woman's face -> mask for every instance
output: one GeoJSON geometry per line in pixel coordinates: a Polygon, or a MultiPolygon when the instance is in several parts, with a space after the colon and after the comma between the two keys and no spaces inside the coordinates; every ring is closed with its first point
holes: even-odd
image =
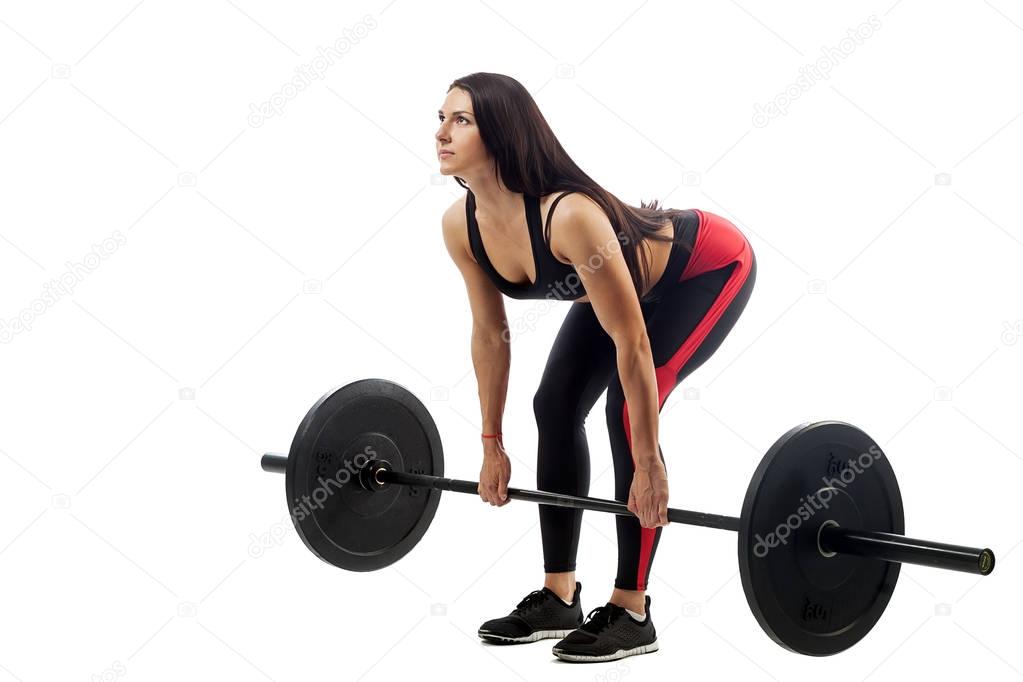
{"type": "Polygon", "coordinates": [[[484,171],[488,160],[488,155],[480,136],[470,96],[466,91],[456,87],[449,91],[438,113],[439,125],[435,138],[441,175],[455,175],[463,177],[484,171]],[[441,153],[442,149],[453,153],[441,153]]]}

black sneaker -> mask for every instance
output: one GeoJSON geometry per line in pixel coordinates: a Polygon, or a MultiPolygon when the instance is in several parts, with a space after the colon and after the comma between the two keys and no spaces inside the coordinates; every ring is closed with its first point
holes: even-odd
{"type": "Polygon", "coordinates": [[[507,616],[487,621],[480,626],[477,634],[486,641],[503,644],[532,642],[547,638],[563,638],[583,622],[580,600],[581,583],[577,581],[572,604],[568,606],[552,591],[546,587],[530,593],[518,603],[515,609],[507,616]]]}
{"type": "Polygon", "coordinates": [[[656,631],[652,623],[650,611],[650,597],[646,595],[646,616],[644,621],[637,621],[622,607],[611,603],[595,608],[588,614],[586,622],[555,645],[551,651],[560,659],[573,662],[594,662],[615,660],[629,656],[653,652],[658,650],[656,631]]]}

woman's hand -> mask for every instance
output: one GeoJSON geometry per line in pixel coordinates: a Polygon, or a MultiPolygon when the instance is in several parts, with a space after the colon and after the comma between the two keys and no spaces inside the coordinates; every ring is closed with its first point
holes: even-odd
{"type": "Polygon", "coordinates": [[[630,490],[627,508],[639,518],[641,526],[645,528],[653,528],[669,524],[667,516],[668,496],[668,481],[663,463],[658,457],[647,463],[639,464],[635,470],[630,490]]]}
{"type": "Polygon", "coordinates": [[[478,487],[478,493],[483,501],[495,506],[502,506],[511,500],[507,495],[507,486],[510,479],[511,466],[509,458],[499,438],[485,440],[483,462],[478,487]]]}

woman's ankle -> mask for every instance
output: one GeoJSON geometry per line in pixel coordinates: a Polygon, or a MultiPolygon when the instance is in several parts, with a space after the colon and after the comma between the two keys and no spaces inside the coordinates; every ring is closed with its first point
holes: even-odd
{"type": "Polygon", "coordinates": [[[645,591],[624,590],[619,588],[614,588],[611,596],[608,601],[623,607],[641,615],[645,615],[645,591]]]}
{"type": "Polygon", "coordinates": [[[566,572],[562,573],[549,573],[545,574],[544,586],[551,590],[562,599],[565,603],[571,603],[574,597],[576,585],[576,581],[574,572],[566,572]]]}

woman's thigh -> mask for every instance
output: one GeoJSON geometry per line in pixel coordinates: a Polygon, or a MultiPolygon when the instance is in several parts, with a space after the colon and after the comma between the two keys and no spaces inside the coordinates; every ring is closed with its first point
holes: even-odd
{"type": "MultiPolygon", "coordinates": [[[[747,304],[755,284],[757,268],[755,255],[751,251],[747,263],[736,262],[677,283],[667,291],[652,314],[647,326],[655,368],[668,384],[668,391],[705,362],[716,351],[733,328],[747,304]]],[[[662,405],[667,392],[661,395],[662,405]]]]}
{"type": "MultiPolygon", "coordinates": [[[[656,304],[647,321],[647,333],[650,343],[658,393],[658,410],[662,407],[669,394],[682,380],[705,362],[718,348],[734,326],[749,300],[756,279],[756,261],[752,253],[745,268],[738,262],[697,275],[673,285],[656,304]]],[[[623,388],[619,375],[614,373],[608,383],[606,416],[617,468],[622,477],[619,483],[624,483],[631,468],[631,426],[623,388]]]]}

